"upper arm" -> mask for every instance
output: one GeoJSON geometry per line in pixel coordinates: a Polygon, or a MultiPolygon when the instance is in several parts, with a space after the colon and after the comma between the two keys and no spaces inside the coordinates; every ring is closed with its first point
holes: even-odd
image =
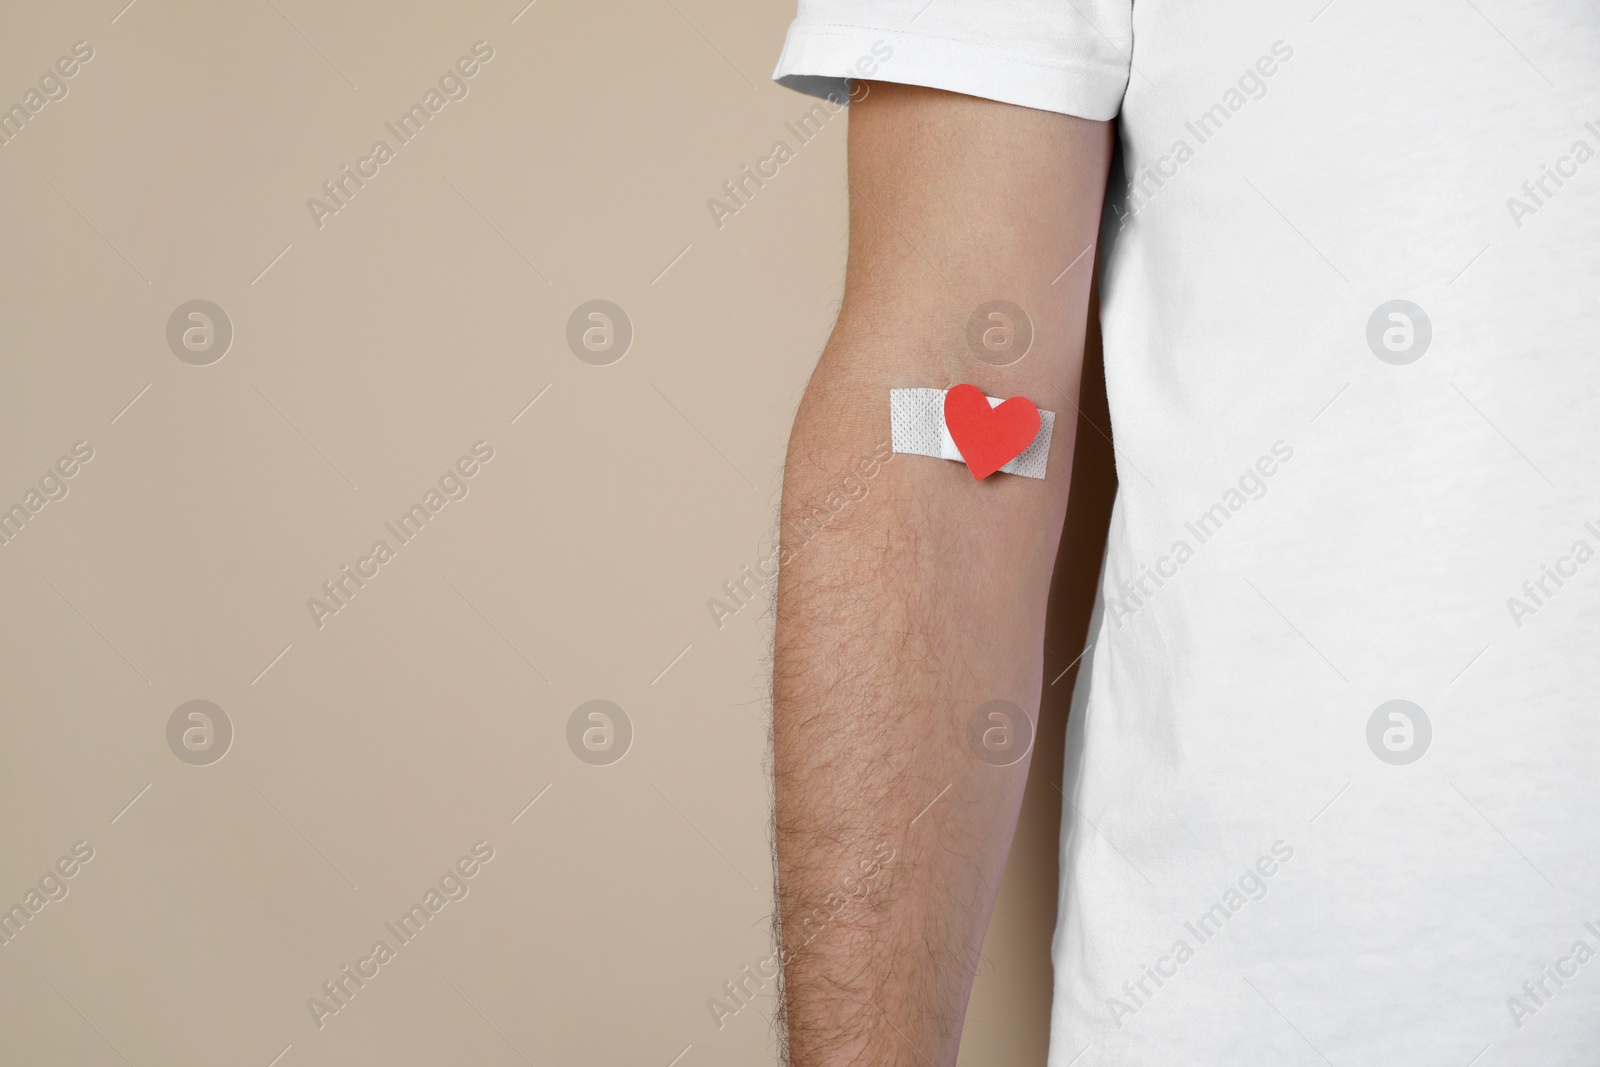
{"type": "Polygon", "coordinates": [[[998,396],[1040,389],[1035,402],[1047,407],[1051,393],[1070,386],[1074,402],[1091,276],[1113,134],[1112,124],[918,86],[874,81],[851,106],[849,132],[850,242],[841,328],[867,330],[887,341],[872,358],[898,378],[918,374],[923,379],[895,384],[937,386],[968,380],[998,396]],[[1032,340],[1024,357],[969,343],[968,324],[981,305],[998,299],[1012,303],[1024,313],[1032,340]]]}
{"type": "Polygon", "coordinates": [[[966,380],[999,396],[1026,392],[1042,405],[1060,401],[1061,388],[1075,401],[1089,287],[1116,117],[1129,81],[1134,34],[1133,0],[800,0],[773,77],[793,89],[842,100],[849,90],[850,255],[837,338],[863,337],[869,345],[834,344],[824,362],[824,376],[889,375],[897,385],[939,386],[966,380]],[[972,354],[967,340],[968,322],[985,302],[1003,300],[1021,309],[1033,336],[1028,354],[1009,368],[972,354]]]}
{"type": "MultiPolygon", "coordinates": [[[[889,389],[972,384],[993,397],[1025,396],[1062,420],[1051,446],[1044,496],[1064,510],[1096,240],[1112,141],[1112,124],[916,86],[871,82],[849,109],[849,254],[839,320],[803,404],[790,461],[809,458],[854,424],[878,442],[887,434],[889,389]]],[[[1040,487],[1004,484],[1031,480],[998,474],[976,494],[960,465],[936,463],[924,473],[932,485],[969,483],[965,497],[1038,499],[1040,487]]]]}
{"type": "MultiPolygon", "coordinates": [[[[899,582],[914,582],[919,571],[968,604],[968,615],[994,619],[993,634],[1040,625],[1067,494],[1092,270],[1112,134],[1110,124],[932,89],[876,82],[851,106],[849,133],[850,233],[845,292],[837,324],[800,407],[791,441],[785,478],[785,538],[793,552],[811,538],[800,526],[855,458],[889,438],[889,390],[971,383],[992,397],[1025,396],[1058,416],[1043,481],[1000,473],[975,484],[963,464],[908,455],[873,484],[873,503],[832,520],[819,538],[849,559],[862,556],[862,545],[917,545],[926,566],[898,566],[899,582]],[[992,352],[982,345],[984,328],[1005,329],[1004,319],[969,325],[982,305],[999,299],[1016,306],[1031,337],[1021,354],[1022,321],[1012,322],[1011,352],[992,352]]],[[[841,577],[841,556],[802,552],[780,586],[780,620],[794,583],[841,577]]]]}

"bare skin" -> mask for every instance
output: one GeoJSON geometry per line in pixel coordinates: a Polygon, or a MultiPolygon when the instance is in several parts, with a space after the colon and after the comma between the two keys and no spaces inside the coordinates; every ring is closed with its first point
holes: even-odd
{"type": "Polygon", "coordinates": [[[782,1019],[792,1067],[954,1065],[974,970],[1017,819],[1029,760],[1003,768],[978,760],[968,747],[967,726],[980,704],[1006,699],[1038,718],[1047,592],[1066,507],[1091,271],[1112,140],[1111,125],[929,89],[874,82],[849,111],[850,243],[844,296],[838,321],[800,405],[787,452],[774,673],[774,744],[778,913],[784,957],[782,1019]],[[867,490],[823,523],[805,521],[889,435],[888,393],[896,387],[944,387],[968,381],[993,396],[1025,395],[1060,416],[1045,481],[999,474],[977,483],[960,462],[896,455],[867,481],[867,490]],[[1020,305],[1031,319],[1035,337],[1026,358],[1003,368],[977,358],[967,344],[966,322],[979,305],[998,298],[1020,305]]]}

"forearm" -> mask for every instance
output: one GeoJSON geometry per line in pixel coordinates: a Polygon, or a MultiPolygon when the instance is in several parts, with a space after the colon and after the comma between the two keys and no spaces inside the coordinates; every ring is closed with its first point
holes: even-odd
{"type": "MultiPolygon", "coordinates": [[[[1036,717],[1040,685],[1042,616],[1059,515],[1054,494],[1037,485],[977,485],[959,464],[897,456],[868,483],[869,491],[808,541],[795,531],[871,442],[887,436],[887,382],[837,383],[824,371],[806,401],[793,439],[785,490],[786,534],[795,554],[780,576],[775,677],[775,770],[779,888],[791,1061],[795,1066],[953,1063],[973,972],[1016,820],[1028,759],[1003,768],[978,760],[968,746],[968,725],[980,704],[1004,699],[1036,717]],[[853,410],[857,396],[875,397],[871,410],[853,410]]],[[[1063,478],[1069,464],[1059,451],[1050,464],[1063,478]]]]}
{"type": "Polygon", "coordinates": [[[981,760],[969,744],[968,729],[981,705],[999,699],[1037,717],[1046,597],[1068,490],[1091,255],[1063,271],[1094,239],[1110,133],[1104,125],[924,91],[880,85],[851,115],[851,251],[841,316],[796,415],[785,474],[774,680],[774,753],[779,914],[785,959],[783,1007],[793,1067],[954,1063],[975,965],[1014,829],[1028,761],[981,760]],[[889,435],[889,389],[945,386],[968,381],[992,396],[1024,395],[1059,415],[1044,480],[997,474],[978,483],[961,463],[897,455],[866,479],[848,477],[889,435]],[[974,308],[999,296],[1024,308],[1035,338],[1026,358],[1006,367],[976,357],[965,328],[974,308]]]}

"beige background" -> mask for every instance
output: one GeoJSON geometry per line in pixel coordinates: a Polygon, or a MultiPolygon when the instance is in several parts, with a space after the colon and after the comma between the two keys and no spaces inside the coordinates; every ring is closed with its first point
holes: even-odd
{"type": "MultiPolygon", "coordinates": [[[[0,1026],[6,1063],[97,1065],[752,1064],[771,1061],[770,1000],[716,1026],[705,1002],[769,951],[764,604],[715,625],[705,603],[770,543],[787,424],[838,301],[845,236],[844,115],[802,147],[784,128],[811,104],[767,82],[791,5],[697,0],[409,5],[111,0],[8,11],[0,38],[0,107],[19,103],[57,59],[85,40],[95,54],[0,152],[0,508],[22,503],[50,466],[84,440],[95,454],[0,552],[4,729],[0,778],[0,907],[10,909],[79,840],[95,854],[0,950],[0,1026]],[[320,1030],[306,1002],[370,945],[479,840],[495,857],[320,1030]],[[306,603],[368,548],[478,440],[495,458],[319,630],[306,603]],[[320,229],[305,203],[376,140],[480,39],[494,57],[320,229]],[[569,314],[594,297],[620,304],[636,330],[626,357],[607,367],[580,362],[564,339],[569,314]],[[566,745],[567,717],[595,697],[617,702],[635,731],[625,759],[587,766],[566,745]],[[220,305],[235,333],[223,359],[196,367],[168,349],[168,316],[194,298],[220,305]],[[168,748],[168,718],[190,699],[215,701],[235,730],[223,759],[194,767],[168,748]],[[782,138],[797,156],[720,229],[705,202],[782,138]]],[[[1049,692],[1024,820],[971,1005],[963,1064],[1044,1062],[1061,741],[1071,670],[1049,692]]],[[[1078,477],[1047,660],[1053,678],[1078,656],[1110,491],[1104,434],[1079,426],[1078,477]]],[[[1088,382],[1086,411],[1104,428],[1102,386],[1088,382]]]]}

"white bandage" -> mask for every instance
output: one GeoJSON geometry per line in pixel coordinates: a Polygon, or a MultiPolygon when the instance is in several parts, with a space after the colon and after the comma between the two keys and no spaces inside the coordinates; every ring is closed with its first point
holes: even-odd
{"type": "MultiPolygon", "coordinates": [[[[944,415],[945,390],[933,388],[909,388],[890,390],[892,445],[894,453],[913,454],[963,462],[963,457],[949,434],[944,415]]],[[[1044,479],[1055,413],[1039,408],[1040,428],[1036,437],[1023,452],[1000,468],[1000,472],[1038,479],[1044,479]]],[[[1003,403],[1001,398],[987,397],[991,408],[1003,403]]]]}

